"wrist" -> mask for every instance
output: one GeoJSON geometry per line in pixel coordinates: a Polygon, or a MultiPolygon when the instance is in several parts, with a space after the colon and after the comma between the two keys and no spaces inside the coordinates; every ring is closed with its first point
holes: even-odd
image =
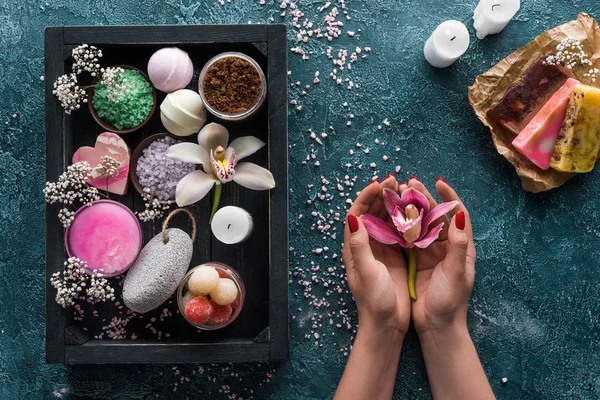
{"type": "Polygon", "coordinates": [[[449,324],[426,327],[421,329],[417,332],[421,343],[422,347],[431,347],[435,349],[441,349],[445,347],[452,347],[459,343],[467,341],[471,341],[470,335],[465,321],[455,321],[449,324]]]}
{"type": "Polygon", "coordinates": [[[433,316],[429,313],[425,312],[422,317],[414,320],[415,329],[419,337],[424,336],[429,336],[453,334],[461,333],[467,329],[467,312],[466,307],[463,309],[459,309],[451,311],[446,311],[440,316],[433,316]]]}
{"type": "Polygon", "coordinates": [[[401,349],[405,334],[405,333],[393,326],[376,323],[369,321],[360,320],[357,332],[357,341],[361,340],[377,348],[382,348],[381,343],[385,343],[395,349],[396,348],[401,349]]]}

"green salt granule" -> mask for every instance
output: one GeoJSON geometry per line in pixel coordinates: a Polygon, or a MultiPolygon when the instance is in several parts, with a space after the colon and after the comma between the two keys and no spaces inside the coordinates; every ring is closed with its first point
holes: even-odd
{"type": "Polygon", "coordinates": [[[95,88],[93,99],[93,106],[101,119],[111,124],[118,129],[127,129],[136,127],[142,123],[149,115],[154,104],[152,89],[150,85],[147,81],[139,72],[129,69],[125,69],[123,73],[123,77],[129,87],[129,92],[125,97],[116,103],[108,99],[108,92],[105,86],[98,84],[95,88]]]}

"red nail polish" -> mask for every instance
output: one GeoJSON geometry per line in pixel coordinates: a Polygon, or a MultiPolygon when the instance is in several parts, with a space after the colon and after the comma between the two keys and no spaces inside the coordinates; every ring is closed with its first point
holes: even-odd
{"type": "Polygon", "coordinates": [[[465,215],[464,211],[460,211],[456,214],[455,218],[455,222],[456,228],[462,231],[465,227],[465,215]]]}
{"type": "Polygon", "coordinates": [[[407,185],[407,182],[402,182],[401,185],[407,185]]]}
{"type": "Polygon", "coordinates": [[[447,183],[447,181],[442,177],[438,177],[436,178],[436,182],[439,181],[443,181],[441,182],[447,183]]]}
{"type": "Polygon", "coordinates": [[[358,220],[356,216],[352,215],[348,215],[347,219],[349,227],[351,233],[355,233],[359,228],[358,220]]]}
{"type": "Polygon", "coordinates": [[[394,177],[394,174],[393,173],[389,173],[384,179],[384,181],[391,177],[394,177]]]}
{"type": "Polygon", "coordinates": [[[372,180],[368,183],[367,187],[368,186],[376,182],[378,182],[378,179],[376,178],[372,180]]]}
{"type": "Polygon", "coordinates": [[[414,180],[412,179],[419,181],[419,180],[416,176],[412,176],[411,175],[410,180],[414,180]]]}

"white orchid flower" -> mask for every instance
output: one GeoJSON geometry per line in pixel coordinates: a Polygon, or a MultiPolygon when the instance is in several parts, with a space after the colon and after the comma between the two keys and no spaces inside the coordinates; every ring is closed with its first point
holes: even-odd
{"type": "Polygon", "coordinates": [[[247,136],[238,138],[229,143],[229,134],[226,128],[220,124],[212,123],[202,128],[198,135],[198,144],[190,143],[181,143],[173,145],[167,150],[167,156],[188,163],[200,164],[203,168],[191,172],[179,181],[176,190],[176,203],[181,207],[195,203],[205,197],[215,185],[217,185],[211,218],[217,210],[223,184],[232,181],[252,190],[267,190],[275,187],[274,179],[270,171],[253,163],[245,162],[237,163],[242,159],[253,154],[258,150],[265,146],[264,142],[253,136],[247,136]]]}

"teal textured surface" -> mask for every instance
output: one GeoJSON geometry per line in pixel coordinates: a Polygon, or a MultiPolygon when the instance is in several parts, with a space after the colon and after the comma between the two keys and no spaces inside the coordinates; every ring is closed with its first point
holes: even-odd
{"type": "MultiPolygon", "coordinates": [[[[383,177],[400,165],[399,181],[415,175],[429,186],[441,175],[457,189],[472,213],[478,257],[476,283],[469,310],[469,328],[498,399],[596,399],[600,397],[600,279],[600,168],[573,179],[557,190],[539,194],[524,193],[513,167],[495,151],[488,130],[477,120],[467,101],[467,88],[480,73],[545,30],[575,18],[580,10],[600,19],[600,3],[594,0],[555,1],[523,0],[521,10],[503,32],[480,41],[475,38],[471,17],[477,2],[438,2],[379,0],[345,1],[351,20],[344,19],[341,38],[328,42],[323,39],[298,43],[289,6],[284,18],[278,1],[234,0],[221,6],[217,0],[149,0],[20,2],[13,0],[0,0],[0,213],[0,399],[74,398],[82,395],[94,398],[228,398],[234,393],[242,398],[305,399],[331,397],[341,376],[356,321],[354,306],[345,290],[327,295],[322,283],[335,277],[324,272],[331,268],[340,272],[339,252],[343,222],[334,220],[328,233],[341,233],[324,241],[312,211],[328,216],[330,210],[344,214],[345,198],[338,196],[337,179],[346,190],[345,175],[357,178],[357,190],[375,175],[383,177]],[[168,366],[52,366],[44,364],[44,205],[43,196],[45,153],[43,90],[43,28],[48,25],[94,25],[198,23],[268,23],[270,18],[288,24],[288,46],[305,50],[309,60],[289,54],[290,83],[302,83],[289,89],[290,100],[296,100],[301,110],[290,105],[290,181],[291,271],[318,276],[308,295],[298,283],[302,274],[290,276],[291,360],[281,365],[168,366]],[[466,54],[453,66],[445,70],[431,69],[422,56],[423,44],[435,26],[447,19],[459,19],[469,27],[472,42],[466,54]],[[348,59],[357,46],[363,49],[352,69],[341,72],[342,86],[328,76],[333,67],[325,52],[330,45],[335,59],[339,50],[348,49],[348,59]],[[323,177],[333,200],[318,199],[323,177]],[[309,128],[317,134],[323,146],[310,137],[309,128]],[[356,86],[348,91],[346,76],[356,86]],[[314,307],[322,299],[331,306],[314,307]],[[316,70],[321,82],[313,85],[316,70]],[[302,163],[314,151],[315,159],[302,163]]],[[[431,398],[416,334],[411,330],[405,341],[395,392],[395,398],[426,399],[431,398]]],[[[297,8],[318,27],[326,26],[323,18],[334,7],[318,12],[326,3],[298,0],[297,8]]]]}

